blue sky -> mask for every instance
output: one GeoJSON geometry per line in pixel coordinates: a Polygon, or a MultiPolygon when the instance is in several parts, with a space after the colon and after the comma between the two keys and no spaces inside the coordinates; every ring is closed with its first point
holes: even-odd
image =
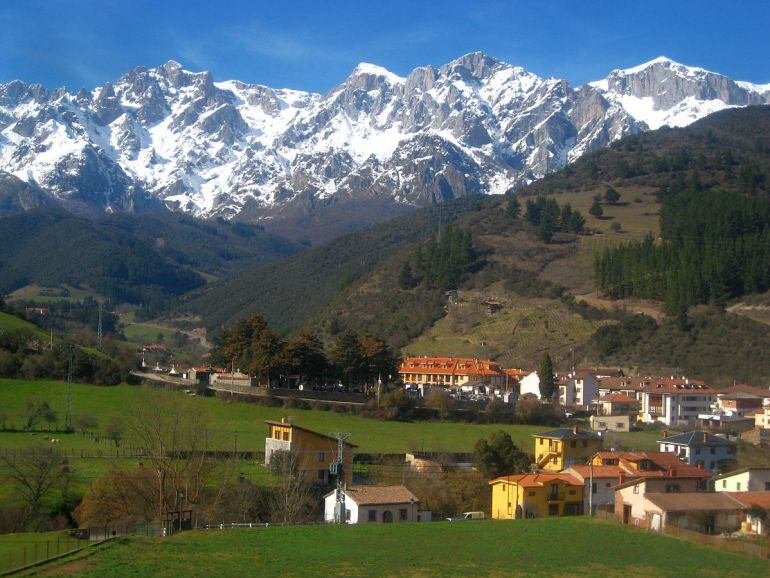
{"type": "Polygon", "coordinates": [[[720,1],[555,1],[400,1],[360,2],[318,0],[311,2],[273,1],[1,0],[0,15],[0,83],[18,78],[52,88],[64,85],[71,89],[98,86],[137,65],[154,66],[173,58],[192,70],[210,69],[218,80],[233,78],[270,85],[323,92],[340,82],[360,61],[373,62],[404,76],[417,65],[440,65],[468,52],[479,50],[542,75],[566,78],[574,85],[604,77],[611,69],[634,66],[660,55],[727,74],[735,79],[770,83],[769,32],[770,2],[744,1],[737,10],[720,1]]]}

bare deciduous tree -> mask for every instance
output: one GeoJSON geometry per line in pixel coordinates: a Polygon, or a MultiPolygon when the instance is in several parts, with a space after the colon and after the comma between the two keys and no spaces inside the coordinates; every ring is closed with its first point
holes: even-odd
{"type": "Polygon", "coordinates": [[[311,481],[299,470],[298,456],[294,453],[289,451],[277,451],[272,454],[270,464],[271,471],[278,477],[278,483],[273,489],[270,501],[271,519],[276,522],[289,523],[295,523],[312,520],[314,511],[317,506],[311,481]]]}
{"type": "Polygon", "coordinates": [[[82,414],[75,417],[74,424],[77,430],[79,430],[82,435],[84,435],[88,432],[98,429],[99,424],[98,419],[94,416],[90,414],[82,414]]]}
{"type": "Polygon", "coordinates": [[[122,438],[123,432],[125,425],[123,421],[120,417],[113,417],[106,427],[105,432],[106,436],[111,440],[112,440],[116,447],[119,447],[122,438]]]}
{"type": "Polygon", "coordinates": [[[203,412],[183,401],[156,396],[132,408],[125,419],[126,435],[143,450],[156,476],[156,504],[158,516],[162,517],[165,512],[176,510],[178,505],[177,501],[181,495],[183,508],[198,503],[213,468],[213,463],[207,450],[210,442],[210,431],[203,412]]]}
{"type": "Polygon", "coordinates": [[[29,431],[43,421],[51,424],[57,422],[57,414],[50,406],[49,402],[44,400],[39,401],[31,400],[26,403],[23,415],[25,422],[24,431],[29,431]]]}
{"type": "Polygon", "coordinates": [[[62,453],[57,447],[37,446],[24,451],[5,455],[1,458],[9,480],[13,483],[14,488],[25,507],[24,520],[24,526],[37,520],[41,512],[42,502],[50,493],[54,489],[65,480],[69,473],[62,470],[62,453]]]}

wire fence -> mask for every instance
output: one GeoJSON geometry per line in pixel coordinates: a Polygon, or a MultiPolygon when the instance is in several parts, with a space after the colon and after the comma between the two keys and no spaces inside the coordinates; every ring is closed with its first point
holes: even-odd
{"type": "Polygon", "coordinates": [[[117,537],[128,536],[166,537],[174,533],[174,523],[169,521],[163,522],[155,521],[136,524],[83,528],[63,533],[55,538],[46,538],[44,533],[37,539],[33,538],[36,534],[28,534],[0,545],[0,576],[12,574],[29,567],[37,566],[77,552],[89,547],[104,543],[117,537]]]}
{"type": "Polygon", "coordinates": [[[36,540],[24,540],[14,541],[15,548],[9,548],[6,554],[0,555],[0,575],[6,575],[20,570],[29,566],[38,564],[76,552],[93,543],[97,543],[71,536],[60,536],[56,539],[36,540]]]}

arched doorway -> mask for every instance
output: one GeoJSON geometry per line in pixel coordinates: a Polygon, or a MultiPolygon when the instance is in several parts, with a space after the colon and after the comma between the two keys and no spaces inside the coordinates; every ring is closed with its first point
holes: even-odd
{"type": "Polygon", "coordinates": [[[383,512],[383,514],[382,519],[383,523],[392,523],[393,521],[393,515],[391,511],[387,510],[383,512]]]}

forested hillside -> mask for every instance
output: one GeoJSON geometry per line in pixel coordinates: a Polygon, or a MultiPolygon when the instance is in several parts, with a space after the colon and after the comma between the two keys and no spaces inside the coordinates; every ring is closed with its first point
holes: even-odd
{"type": "Polygon", "coordinates": [[[238,268],[293,254],[299,251],[299,247],[281,238],[266,234],[250,225],[198,221],[188,217],[170,214],[124,215],[107,216],[97,219],[77,217],[61,209],[46,207],[0,219],[0,291],[7,293],[32,283],[45,286],[71,285],[86,286],[118,303],[141,304],[150,311],[160,312],[166,310],[176,297],[203,285],[205,280],[201,273],[216,275],[229,273],[238,268]]]}
{"type": "Polygon", "coordinates": [[[191,295],[180,307],[180,311],[200,315],[208,329],[216,329],[230,324],[238,318],[256,313],[263,315],[279,332],[290,332],[302,327],[312,316],[395,254],[429,237],[442,224],[447,226],[465,214],[479,210],[490,201],[479,197],[470,197],[447,202],[438,206],[417,210],[407,215],[367,229],[351,233],[289,259],[244,271],[232,278],[205,288],[191,295]]]}
{"type": "Polygon", "coordinates": [[[610,298],[636,297],[665,301],[667,309],[672,315],[683,307],[704,303],[721,304],[746,294],[764,292],[770,288],[770,199],[746,197],[736,193],[698,190],[697,185],[685,190],[669,189],[663,197],[661,215],[661,242],[657,244],[651,235],[641,242],[624,243],[607,249],[598,256],[595,264],[598,287],[610,298]]]}

